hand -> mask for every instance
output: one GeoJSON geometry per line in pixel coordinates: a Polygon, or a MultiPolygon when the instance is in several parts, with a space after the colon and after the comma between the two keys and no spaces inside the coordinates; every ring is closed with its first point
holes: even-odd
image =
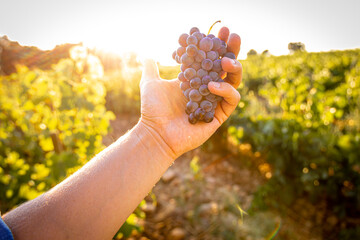
{"type": "MultiPolygon", "coordinates": [[[[242,65],[236,60],[228,58],[223,58],[221,63],[223,70],[228,74],[222,83],[213,82],[209,83],[209,91],[224,98],[218,105],[215,112],[214,120],[210,123],[199,122],[193,125],[188,122],[188,116],[185,112],[185,108],[187,101],[179,87],[180,81],[176,79],[168,81],[160,78],[157,66],[152,60],[146,60],[142,77],[140,84],[141,100],[141,123],[166,144],[169,154],[172,158],[176,158],[185,152],[195,148],[204,143],[226,120],[235,109],[240,100],[240,95],[236,89],[240,84],[242,77],[242,65]]],[[[237,56],[239,52],[241,43],[240,37],[234,33],[229,36],[229,29],[223,26],[219,32],[218,37],[228,43],[228,50],[232,52],[237,56]]]]}

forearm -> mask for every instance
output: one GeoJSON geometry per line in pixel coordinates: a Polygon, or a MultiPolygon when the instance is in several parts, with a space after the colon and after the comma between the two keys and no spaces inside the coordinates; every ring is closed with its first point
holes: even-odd
{"type": "Polygon", "coordinates": [[[118,229],[139,203],[148,193],[161,176],[171,164],[175,158],[171,150],[163,141],[161,137],[140,122],[134,129],[122,137],[95,157],[76,173],[40,197],[31,201],[8,213],[4,219],[11,229],[16,239],[111,239],[118,229]]]}

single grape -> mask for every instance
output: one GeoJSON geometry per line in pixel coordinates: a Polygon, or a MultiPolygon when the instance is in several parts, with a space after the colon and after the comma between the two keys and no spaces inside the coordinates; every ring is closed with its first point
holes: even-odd
{"type": "Polygon", "coordinates": [[[211,102],[207,100],[205,100],[200,103],[200,107],[206,112],[210,112],[212,110],[212,106],[213,107],[211,102]]]}
{"type": "Polygon", "coordinates": [[[209,91],[208,89],[208,85],[202,84],[204,85],[202,85],[199,87],[199,91],[202,96],[205,96],[211,93],[209,91]]]}
{"type": "Polygon", "coordinates": [[[208,72],[207,71],[203,69],[199,69],[197,72],[197,76],[202,79],[204,76],[208,75],[208,72]]]}
{"type": "Polygon", "coordinates": [[[236,61],[236,57],[235,54],[231,52],[227,52],[224,56],[225,57],[227,57],[231,59],[235,59],[236,61]]]}
{"type": "Polygon", "coordinates": [[[178,75],[178,79],[183,82],[187,81],[185,77],[183,72],[180,72],[178,75]]]}
{"type": "Polygon", "coordinates": [[[214,81],[219,78],[219,76],[217,72],[211,71],[213,72],[209,72],[209,75],[213,81],[214,81]]]}
{"type": "Polygon", "coordinates": [[[202,50],[198,50],[197,55],[195,57],[195,61],[199,62],[201,63],[205,58],[206,60],[206,53],[202,50]]]}
{"type": "Polygon", "coordinates": [[[184,33],[182,34],[181,34],[178,41],[179,43],[182,47],[186,47],[187,45],[187,41],[186,43],[188,36],[189,38],[189,35],[185,33],[184,33]]]}
{"type": "Polygon", "coordinates": [[[213,43],[211,38],[207,37],[204,38],[200,41],[199,48],[204,51],[206,52],[210,51],[213,47],[213,43]]]}
{"type": "Polygon", "coordinates": [[[205,99],[211,102],[215,102],[216,100],[216,95],[215,95],[211,93],[209,94],[206,96],[205,95],[205,99]]]}
{"type": "Polygon", "coordinates": [[[188,120],[191,124],[195,124],[198,120],[197,119],[194,115],[194,113],[191,113],[188,118],[188,120]]]}
{"type": "Polygon", "coordinates": [[[222,40],[221,41],[221,45],[226,47],[226,42],[222,40]]]}
{"type": "Polygon", "coordinates": [[[195,32],[191,35],[194,36],[198,39],[198,44],[200,42],[203,37],[203,35],[199,32],[195,32]]]}
{"type": "Polygon", "coordinates": [[[184,47],[179,47],[176,51],[177,55],[180,57],[186,52],[186,48],[184,47]]]}
{"type": "Polygon", "coordinates": [[[192,89],[190,88],[188,88],[188,89],[183,92],[183,93],[187,100],[189,100],[189,94],[192,89]]]}
{"type": "Polygon", "coordinates": [[[177,54],[175,58],[175,59],[178,64],[181,64],[181,60],[179,56],[177,54]]]}
{"type": "Polygon", "coordinates": [[[181,63],[187,66],[190,66],[194,61],[195,60],[191,57],[186,54],[188,53],[184,53],[181,58],[181,63]]]}
{"type": "Polygon", "coordinates": [[[197,47],[196,46],[196,45],[191,44],[189,45],[188,45],[186,49],[186,54],[187,52],[188,56],[195,57],[197,55],[198,51],[197,47]]]}
{"type": "Polygon", "coordinates": [[[215,110],[218,104],[218,102],[213,102],[212,104],[213,106],[212,111],[216,111],[215,110]]]}
{"type": "Polygon", "coordinates": [[[222,46],[224,45],[220,46],[220,47],[217,51],[222,58],[226,53],[227,51],[226,46],[222,46]]]}
{"type": "Polygon", "coordinates": [[[221,40],[220,39],[215,37],[215,38],[212,39],[213,43],[213,47],[212,50],[215,51],[219,49],[221,45],[221,40]]]}
{"type": "Polygon", "coordinates": [[[197,108],[194,113],[194,115],[196,119],[201,120],[203,119],[205,115],[205,111],[201,108],[197,108]]]}
{"type": "Polygon", "coordinates": [[[197,72],[200,68],[201,70],[201,64],[197,62],[194,62],[191,66],[191,68],[195,69],[197,72]]]}
{"type": "Polygon", "coordinates": [[[189,67],[183,64],[181,64],[180,70],[183,72],[189,67]]]}
{"type": "Polygon", "coordinates": [[[175,61],[176,60],[177,52],[175,50],[172,55],[172,57],[175,61]]]}
{"type": "Polygon", "coordinates": [[[186,105],[186,111],[190,113],[194,112],[199,106],[199,105],[198,103],[193,101],[189,101],[186,105]]]}
{"type": "Polygon", "coordinates": [[[211,39],[215,38],[215,35],[211,34],[208,34],[207,37],[211,39]]]}
{"type": "Polygon", "coordinates": [[[185,78],[190,81],[192,79],[196,76],[196,72],[195,69],[191,68],[189,68],[185,70],[184,75],[185,78]]]}
{"type": "Polygon", "coordinates": [[[200,32],[199,28],[195,27],[192,27],[190,30],[190,35],[191,35],[196,32],[199,32],[200,34],[200,32]]]}
{"type": "Polygon", "coordinates": [[[192,89],[189,94],[189,99],[192,101],[198,102],[202,99],[202,95],[200,94],[198,90],[194,89],[192,89]]]}
{"type": "Polygon", "coordinates": [[[204,122],[209,123],[213,120],[214,116],[214,112],[212,111],[208,112],[207,112],[204,117],[203,120],[204,122]]]}
{"type": "Polygon", "coordinates": [[[202,84],[205,84],[206,85],[212,80],[210,76],[209,75],[205,75],[202,79],[202,84]]]}
{"type": "Polygon", "coordinates": [[[212,69],[213,65],[213,61],[209,59],[204,59],[206,60],[203,60],[201,64],[202,68],[208,71],[212,69]]]}
{"type": "Polygon", "coordinates": [[[193,44],[193,45],[197,45],[198,43],[198,39],[194,36],[188,36],[187,40],[186,41],[188,45],[193,44]]]}
{"type": "Polygon", "coordinates": [[[218,56],[215,51],[209,51],[208,53],[207,51],[206,58],[211,60],[213,61],[216,60],[218,56]]]}
{"type": "Polygon", "coordinates": [[[221,60],[219,59],[218,59],[213,62],[213,66],[212,71],[219,72],[217,73],[221,72],[222,68],[221,64],[221,60]]]}
{"type": "Polygon", "coordinates": [[[184,91],[190,88],[190,83],[187,81],[183,82],[181,82],[180,85],[181,90],[184,91]]]}
{"type": "Polygon", "coordinates": [[[198,89],[199,89],[200,85],[201,87],[201,83],[202,83],[200,78],[196,77],[197,78],[193,78],[190,82],[190,84],[191,88],[198,89]]]}

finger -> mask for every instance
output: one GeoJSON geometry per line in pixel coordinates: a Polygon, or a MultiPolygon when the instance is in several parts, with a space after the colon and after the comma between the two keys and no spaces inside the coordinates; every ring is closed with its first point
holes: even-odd
{"type": "Polygon", "coordinates": [[[160,79],[158,66],[157,65],[154,61],[155,60],[149,59],[145,59],[143,65],[144,63],[143,74],[142,72],[141,82],[157,80],[158,79],[160,79]]]}
{"type": "Polygon", "coordinates": [[[227,27],[223,27],[219,30],[218,35],[218,37],[222,40],[226,42],[227,42],[229,35],[229,29],[227,27]]]}
{"type": "Polygon", "coordinates": [[[240,100],[240,95],[238,91],[232,86],[228,83],[224,82],[210,82],[208,85],[210,92],[224,98],[224,101],[220,102],[221,107],[223,111],[223,115],[218,116],[220,121],[225,121],[235,109],[238,104],[240,100]]]}
{"type": "Polygon", "coordinates": [[[230,52],[234,53],[236,57],[238,56],[240,49],[241,43],[241,39],[239,35],[235,33],[232,33],[229,38],[227,45],[227,51],[230,52]]]}
{"type": "Polygon", "coordinates": [[[225,80],[225,81],[229,83],[235,88],[237,88],[241,82],[242,78],[242,65],[239,61],[225,57],[221,59],[221,64],[224,71],[227,72],[227,76],[225,80]]]}

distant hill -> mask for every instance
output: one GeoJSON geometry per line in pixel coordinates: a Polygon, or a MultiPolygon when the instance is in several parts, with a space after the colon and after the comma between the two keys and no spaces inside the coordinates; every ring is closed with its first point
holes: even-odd
{"type": "Polygon", "coordinates": [[[31,68],[49,69],[53,63],[57,63],[60,59],[69,57],[69,50],[73,47],[80,44],[69,44],[69,43],[56,46],[54,49],[44,51],[32,46],[21,46],[18,42],[9,40],[7,36],[2,36],[0,39],[0,74],[7,75],[12,73],[16,71],[15,65],[21,64],[31,68]]]}

